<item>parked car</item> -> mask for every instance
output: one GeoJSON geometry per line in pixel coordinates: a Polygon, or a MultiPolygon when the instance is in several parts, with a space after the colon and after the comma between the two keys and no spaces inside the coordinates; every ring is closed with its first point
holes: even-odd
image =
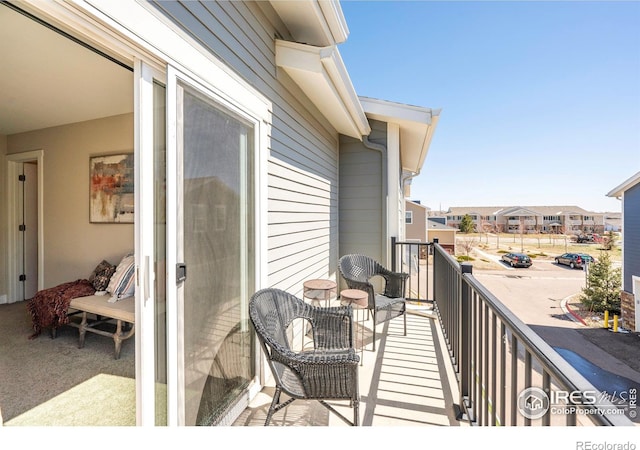
{"type": "Polygon", "coordinates": [[[583,268],[587,264],[595,262],[595,258],[587,254],[577,253],[565,253],[555,258],[556,264],[560,264],[569,266],[573,269],[578,268],[583,268]]]}
{"type": "Polygon", "coordinates": [[[602,242],[602,237],[599,235],[595,233],[588,233],[590,234],[585,234],[577,236],[576,240],[578,244],[579,243],[598,243],[602,242]]]}
{"type": "Polygon", "coordinates": [[[522,267],[527,268],[531,266],[532,262],[531,258],[527,255],[520,253],[506,253],[501,256],[502,261],[508,263],[512,267],[522,267]]]}

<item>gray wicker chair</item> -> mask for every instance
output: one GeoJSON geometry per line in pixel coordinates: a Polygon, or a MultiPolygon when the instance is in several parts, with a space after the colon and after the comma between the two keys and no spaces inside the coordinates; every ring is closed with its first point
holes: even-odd
{"type": "Polygon", "coordinates": [[[376,342],[376,325],[400,316],[404,317],[404,335],[406,335],[406,311],[405,292],[406,280],[409,274],[393,272],[385,268],[372,258],[358,254],[348,254],[339,259],[339,270],[349,288],[362,290],[369,294],[368,309],[373,315],[373,348],[375,352],[376,342]],[[371,279],[376,276],[381,276],[384,280],[384,290],[380,293],[376,293],[371,279]]]}
{"type": "Polygon", "coordinates": [[[358,426],[359,419],[358,367],[360,359],[353,347],[353,313],[350,306],[331,307],[327,308],[315,307],[288,293],[277,289],[264,289],[255,293],[251,298],[249,304],[249,315],[275,380],[276,390],[265,421],[265,427],[269,424],[273,414],[297,399],[310,399],[317,400],[324,406],[337,415],[349,425],[358,426]],[[290,344],[288,327],[296,319],[306,319],[312,328],[314,349],[306,351],[293,351],[290,344]],[[349,400],[353,411],[353,421],[350,421],[324,400],[349,400]],[[280,404],[280,396],[283,391],[291,398],[280,404]]]}

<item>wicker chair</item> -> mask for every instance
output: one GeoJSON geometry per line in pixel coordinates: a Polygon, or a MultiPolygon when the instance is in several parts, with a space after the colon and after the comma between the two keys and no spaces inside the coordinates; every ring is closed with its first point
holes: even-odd
{"type": "Polygon", "coordinates": [[[405,291],[406,281],[408,274],[389,271],[372,258],[358,254],[348,254],[339,259],[339,270],[349,288],[362,290],[369,294],[368,309],[373,315],[373,348],[375,352],[376,340],[376,325],[400,316],[404,317],[404,335],[406,335],[406,312],[405,291]],[[380,293],[376,293],[371,280],[374,276],[381,276],[384,280],[384,290],[380,293]]]}
{"type": "Polygon", "coordinates": [[[249,304],[249,315],[275,380],[276,390],[265,421],[265,427],[269,424],[273,414],[297,399],[310,399],[317,400],[324,406],[337,415],[349,425],[358,426],[359,419],[358,367],[360,359],[353,347],[353,314],[350,306],[331,307],[327,308],[315,307],[288,293],[277,289],[264,289],[255,293],[251,298],[249,304]],[[292,350],[289,337],[289,327],[295,319],[307,319],[312,329],[314,346],[312,350],[296,351],[292,350]],[[349,421],[324,400],[350,400],[350,405],[353,409],[353,421],[349,421]],[[279,403],[282,391],[291,398],[283,403],[279,403]]]}

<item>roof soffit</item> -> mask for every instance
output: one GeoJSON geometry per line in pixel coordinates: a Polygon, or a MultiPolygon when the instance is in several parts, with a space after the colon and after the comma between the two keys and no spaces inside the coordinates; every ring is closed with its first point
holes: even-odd
{"type": "Polygon", "coordinates": [[[439,119],[440,109],[432,109],[365,97],[360,97],[360,102],[368,118],[398,125],[400,130],[400,150],[403,169],[415,173],[419,173],[426,158],[433,135],[439,119]]]}
{"type": "Polygon", "coordinates": [[[363,135],[368,135],[371,131],[366,117],[338,50],[335,46],[319,47],[279,40],[276,40],[276,64],[284,70],[302,90],[339,133],[362,140],[363,135]]]}
{"type": "Polygon", "coordinates": [[[640,182],[640,171],[626,180],[618,186],[610,191],[607,195],[609,197],[622,197],[623,193],[640,182]]]}
{"type": "Polygon", "coordinates": [[[339,1],[335,0],[300,0],[296,1],[286,0],[271,0],[270,3],[296,42],[322,47],[343,43],[347,39],[349,32],[339,1]]]}

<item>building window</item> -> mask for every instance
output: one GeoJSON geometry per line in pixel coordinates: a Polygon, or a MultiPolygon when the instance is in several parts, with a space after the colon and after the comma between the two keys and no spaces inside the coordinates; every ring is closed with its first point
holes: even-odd
{"type": "Polygon", "coordinates": [[[412,220],[413,216],[413,212],[411,211],[406,211],[405,214],[405,223],[408,224],[412,224],[413,222],[412,220]]]}

